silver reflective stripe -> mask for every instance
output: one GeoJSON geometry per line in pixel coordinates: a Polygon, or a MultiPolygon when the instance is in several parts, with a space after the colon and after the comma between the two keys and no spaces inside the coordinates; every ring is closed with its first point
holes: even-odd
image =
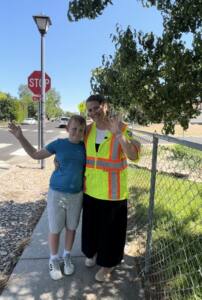
{"type": "Polygon", "coordinates": [[[86,163],[91,166],[100,167],[104,169],[121,169],[127,166],[127,162],[126,159],[116,162],[111,162],[103,161],[92,159],[87,159],[86,163]],[[95,163],[96,160],[96,165],[95,163]]]}
{"type": "Polygon", "coordinates": [[[117,172],[112,172],[108,175],[111,176],[111,189],[112,193],[111,198],[113,199],[117,199],[119,198],[118,193],[118,176],[117,172]]]}
{"type": "MultiPolygon", "coordinates": [[[[115,138],[114,140],[112,152],[112,157],[111,155],[112,159],[118,159],[118,151],[119,143],[118,139],[115,138]]],[[[113,140],[112,141],[113,143],[113,140]]]]}

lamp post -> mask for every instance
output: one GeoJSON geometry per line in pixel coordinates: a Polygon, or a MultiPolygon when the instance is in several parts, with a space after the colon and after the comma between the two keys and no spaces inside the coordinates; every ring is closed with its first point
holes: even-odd
{"type": "MultiPolygon", "coordinates": [[[[44,146],[44,135],[45,107],[45,80],[44,61],[44,37],[48,30],[50,25],[52,25],[50,18],[48,16],[40,15],[34,15],[33,18],[41,35],[41,92],[39,104],[39,121],[38,130],[39,138],[38,136],[39,147],[41,150],[44,146]]],[[[44,160],[41,160],[41,169],[45,168],[44,167],[44,160]]]]}

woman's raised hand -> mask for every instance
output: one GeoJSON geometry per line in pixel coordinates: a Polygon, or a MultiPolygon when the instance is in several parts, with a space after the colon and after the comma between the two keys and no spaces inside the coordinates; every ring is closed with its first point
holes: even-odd
{"type": "Polygon", "coordinates": [[[21,136],[22,138],[23,133],[22,135],[22,131],[20,127],[21,126],[17,126],[12,122],[8,124],[9,132],[11,132],[18,140],[21,136]]]}
{"type": "Polygon", "coordinates": [[[113,134],[117,135],[121,133],[121,115],[116,115],[118,116],[115,116],[111,118],[109,118],[109,129],[112,133],[113,134]]]}

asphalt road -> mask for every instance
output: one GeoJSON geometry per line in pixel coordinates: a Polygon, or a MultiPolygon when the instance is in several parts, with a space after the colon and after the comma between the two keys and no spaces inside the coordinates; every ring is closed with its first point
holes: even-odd
{"type": "MultiPolygon", "coordinates": [[[[14,136],[9,132],[7,128],[0,128],[0,169],[3,164],[10,163],[10,159],[11,161],[15,156],[16,160],[21,157],[26,156],[26,155],[20,144],[14,136]]],[[[52,140],[56,138],[60,135],[61,137],[61,135],[65,137],[66,132],[64,128],[58,128],[58,123],[54,122],[47,122],[45,126],[45,144],[49,143],[52,140]]],[[[38,129],[37,125],[22,125],[21,127],[23,131],[23,133],[26,137],[31,143],[31,144],[37,148],[38,142],[38,129]]]]}
{"type": "MultiPolygon", "coordinates": [[[[7,128],[0,128],[0,172],[4,170],[9,169],[10,165],[20,162],[27,155],[22,148],[20,144],[8,130],[7,128]]],[[[52,140],[57,138],[58,136],[63,137],[67,136],[67,132],[66,132],[65,128],[58,128],[59,122],[47,122],[45,128],[45,144],[49,143],[52,140]]],[[[32,144],[37,148],[38,140],[38,129],[37,125],[23,125],[22,128],[24,134],[32,144]]],[[[179,136],[178,138],[202,144],[202,137],[188,137],[184,138],[179,136]]],[[[165,141],[160,139],[159,143],[168,143],[165,141]]],[[[148,136],[145,136],[146,141],[148,138],[148,136]]]]}

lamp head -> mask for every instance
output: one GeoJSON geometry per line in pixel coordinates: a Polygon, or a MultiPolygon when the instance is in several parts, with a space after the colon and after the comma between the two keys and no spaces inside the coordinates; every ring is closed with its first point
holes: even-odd
{"type": "Polygon", "coordinates": [[[37,26],[39,31],[42,35],[46,34],[48,30],[50,25],[52,25],[52,23],[50,17],[43,15],[36,15],[34,16],[33,17],[33,18],[37,26]]]}

